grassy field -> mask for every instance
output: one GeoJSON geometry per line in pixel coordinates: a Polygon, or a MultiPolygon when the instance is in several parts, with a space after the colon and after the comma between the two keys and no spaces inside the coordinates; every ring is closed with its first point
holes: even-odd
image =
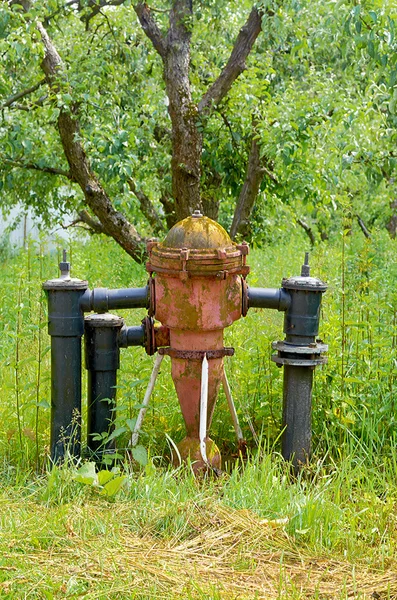
{"type": "MultiPolygon", "coordinates": [[[[355,231],[331,246],[318,246],[311,256],[312,272],[329,283],[322,310],[321,336],[329,346],[329,365],[316,371],[313,404],[313,464],[293,480],[278,453],[281,416],[282,374],[271,361],[271,341],[283,338],[281,313],[253,310],[227,332],[226,344],[234,346],[237,354],[227,362],[227,371],[250,450],[246,464],[236,460],[234,433],[222,394],[216,410],[211,433],[228,460],[223,477],[195,480],[188,467],[173,470],[169,464],[169,438],[177,442],[183,437],[183,425],[165,360],[140,439],[150,456],[146,465],[120,464],[122,485],[117,493],[107,494],[97,480],[79,477],[80,465],[47,470],[50,387],[46,306],[39,282],[57,275],[58,253],[47,253],[44,246],[33,245],[16,256],[3,255],[1,263],[0,344],[0,598],[68,598],[305,599],[397,599],[396,527],[397,465],[395,404],[397,324],[397,282],[396,244],[381,234],[368,241],[355,231]]],[[[90,286],[122,287],[145,284],[145,272],[107,240],[92,239],[87,245],[72,240],[70,247],[74,276],[88,279],[90,286]]],[[[122,351],[116,426],[121,428],[119,447],[126,445],[126,421],[136,416],[154,362],[139,347],[122,351]]],[[[287,246],[252,250],[250,286],[278,287],[283,276],[298,274],[307,242],[296,235],[287,246]]],[[[138,324],[145,311],[120,311],[129,325],[138,324]]]]}

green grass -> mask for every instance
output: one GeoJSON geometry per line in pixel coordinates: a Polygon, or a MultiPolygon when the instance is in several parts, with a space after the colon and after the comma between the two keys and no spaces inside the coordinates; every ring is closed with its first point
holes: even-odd
{"type": "MultiPolygon", "coordinates": [[[[97,487],[76,482],[76,466],[57,468],[48,474],[45,464],[49,433],[50,372],[45,302],[39,282],[57,275],[58,256],[31,244],[27,250],[1,263],[0,346],[0,598],[289,598],[293,599],[397,598],[396,551],[397,460],[395,406],[397,326],[396,243],[381,234],[368,242],[358,233],[333,246],[318,246],[311,257],[312,273],[331,285],[323,301],[321,336],[329,346],[329,365],[316,371],[313,404],[313,458],[311,466],[293,480],[278,453],[281,416],[282,372],[270,361],[272,340],[282,339],[282,313],[254,310],[227,331],[226,344],[236,347],[236,355],[227,362],[228,374],[251,455],[245,464],[234,460],[235,441],[224,398],[221,394],[210,433],[229,460],[228,473],[218,479],[195,480],[188,468],[171,470],[166,433],[177,442],[183,437],[183,426],[166,360],[158,380],[141,439],[150,454],[147,467],[124,464],[125,485],[116,496],[106,500],[97,487]]],[[[93,238],[85,247],[78,239],[71,243],[73,273],[95,286],[121,287],[145,284],[146,273],[110,242],[93,238]]],[[[255,249],[250,255],[251,286],[278,287],[282,277],[299,273],[306,242],[295,235],[288,247],[255,249]]],[[[117,426],[136,415],[154,362],[140,348],[123,350],[118,393],[117,426]]],[[[129,325],[138,324],[145,311],[120,311],[129,325]]]]}

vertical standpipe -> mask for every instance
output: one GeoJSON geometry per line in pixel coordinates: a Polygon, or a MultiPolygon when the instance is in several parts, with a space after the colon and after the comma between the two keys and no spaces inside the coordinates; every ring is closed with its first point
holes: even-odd
{"type": "Polygon", "coordinates": [[[85,318],[85,364],[88,371],[87,418],[87,449],[98,458],[105,453],[114,450],[114,440],[106,443],[106,436],[100,439],[98,434],[110,434],[114,428],[117,374],[120,364],[119,335],[124,322],[121,317],[107,313],[90,315],[85,318]]]}
{"type": "Polygon", "coordinates": [[[327,346],[316,339],[319,330],[320,310],[322,295],[327,290],[327,285],[319,279],[310,276],[310,268],[308,264],[308,254],[306,254],[305,263],[302,267],[301,275],[283,280],[282,287],[289,293],[291,300],[290,304],[285,313],[284,324],[284,332],[286,336],[284,342],[277,342],[272,345],[278,351],[278,355],[271,357],[279,366],[284,366],[283,405],[283,421],[282,454],[285,459],[292,461],[294,468],[298,469],[300,465],[307,463],[311,453],[311,434],[312,386],[314,369],[319,364],[323,364],[328,360],[322,354],[328,350],[327,346]]]}
{"type": "Polygon", "coordinates": [[[51,410],[50,456],[53,463],[62,462],[67,455],[77,459],[80,455],[81,435],[81,340],[84,330],[84,317],[80,305],[80,299],[88,287],[88,282],[70,277],[70,265],[66,260],[66,251],[60,264],[61,278],[46,281],[43,286],[48,298],[48,332],[51,337],[51,410]]]}

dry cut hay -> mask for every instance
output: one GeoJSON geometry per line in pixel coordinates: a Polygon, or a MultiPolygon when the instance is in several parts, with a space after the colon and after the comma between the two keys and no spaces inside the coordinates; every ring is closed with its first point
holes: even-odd
{"type": "MultiPolygon", "coordinates": [[[[71,578],[84,584],[83,598],[131,598],[137,592],[139,598],[209,598],[217,597],[228,599],[260,598],[268,600],[281,598],[335,600],[340,598],[385,599],[397,598],[397,571],[390,568],[384,571],[374,569],[340,560],[314,556],[303,552],[286,533],[284,520],[276,521],[261,520],[249,510],[233,510],[219,504],[211,504],[204,508],[196,506],[189,514],[195,516],[189,537],[181,542],[176,539],[165,539],[148,530],[141,536],[132,532],[128,524],[128,505],[120,505],[115,509],[122,524],[117,532],[82,537],[79,532],[84,515],[83,509],[71,509],[67,519],[64,544],[56,544],[47,550],[39,549],[23,553],[11,550],[3,556],[3,569],[9,569],[6,584],[10,585],[13,580],[13,569],[24,563],[24,582],[29,582],[29,573],[39,569],[42,579],[50,578],[54,585],[58,583],[61,595],[71,578]]],[[[31,589],[39,590],[41,583],[32,576],[31,589]]],[[[104,508],[96,506],[97,518],[104,508]]]]}

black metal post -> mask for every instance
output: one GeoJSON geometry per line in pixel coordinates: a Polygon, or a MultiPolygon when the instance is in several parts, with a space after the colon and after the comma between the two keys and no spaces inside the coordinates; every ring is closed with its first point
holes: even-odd
{"type": "Polygon", "coordinates": [[[124,324],[123,319],[115,315],[106,313],[89,315],[85,319],[85,360],[88,373],[88,387],[87,402],[88,406],[87,425],[87,442],[88,450],[98,458],[114,448],[114,439],[107,443],[105,439],[96,439],[96,434],[110,433],[114,428],[116,391],[117,381],[117,371],[120,365],[120,355],[118,339],[119,333],[124,324]]]}
{"type": "Polygon", "coordinates": [[[301,464],[305,464],[310,457],[311,447],[311,423],[313,368],[309,367],[305,368],[288,365],[284,366],[283,391],[283,425],[285,428],[282,438],[282,456],[288,460],[292,459],[295,467],[301,464]]]}
{"type": "Polygon", "coordinates": [[[84,319],[80,304],[80,300],[88,286],[88,282],[70,277],[70,265],[66,260],[66,251],[60,264],[61,275],[59,279],[48,280],[42,285],[47,294],[48,304],[48,332],[51,337],[51,416],[50,457],[54,463],[63,461],[66,455],[77,459],[80,455],[81,435],[81,340],[84,330],[84,319]]]}
{"type": "Polygon", "coordinates": [[[283,420],[282,453],[284,458],[291,461],[296,471],[303,464],[308,462],[311,452],[311,422],[313,373],[316,366],[325,363],[327,359],[323,355],[329,347],[315,339],[318,334],[322,293],[326,291],[327,285],[319,279],[310,276],[310,268],[308,264],[308,253],[306,253],[305,262],[300,276],[284,279],[282,283],[284,289],[289,293],[291,300],[284,319],[284,331],[286,337],[284,342],[275,342],[272,347],[278,350],[278,355],[271,357],[280,366],[284,365],[283,402],[283,420]]]}

